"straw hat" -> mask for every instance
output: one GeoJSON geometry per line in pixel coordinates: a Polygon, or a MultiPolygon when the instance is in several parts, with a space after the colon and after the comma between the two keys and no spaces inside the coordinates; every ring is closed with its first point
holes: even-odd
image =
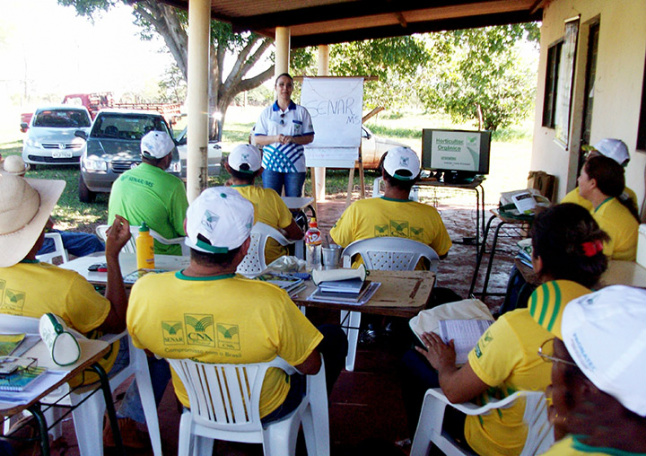
{"type": "Polygon", "coordinates": [[[27,179],[9,174],[0,175],[0,267],[8,267],[17,264],[29,253],[38,239],[53,209],[61,195],[65,186],[65,181],[59,180],[27,179]]]}

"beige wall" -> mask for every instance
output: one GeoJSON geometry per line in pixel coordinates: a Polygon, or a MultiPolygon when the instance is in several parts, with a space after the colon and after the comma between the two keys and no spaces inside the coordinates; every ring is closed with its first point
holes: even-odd
{"type": "Polygon", "coordinates": [[[592,144],[605,137],[620,138],[627,144],[632,157],[626,172],[627,185],[636,191],[641,205],[644,195],[644,171],[646,164],[646,152],[635,152],[640,108],[646,50],[646,0],[554,0],[545,8],[541,36],[541,48],[536,105],[536,117],[531,166],[531,170],[543,170],[557,176],[559,180],[559,199],[576,186],[577,161],[581,131],[581,112],[583,108],[588,30],[590,24],[599,21],[599,42],[591,137],[592,144]],[[564,21],[580,14],[579,36],[573,88],[572,111],[570,122],[570,138],[567,147],[554,140],[554,129],[541,127],[542,120],[547,54],[549,46],[564,36],[564,21]]]}

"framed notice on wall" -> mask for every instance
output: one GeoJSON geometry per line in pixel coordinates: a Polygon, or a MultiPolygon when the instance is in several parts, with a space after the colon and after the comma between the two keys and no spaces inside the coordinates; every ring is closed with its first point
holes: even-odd
{"type": "Polygon", "coordinates": [[[363,78],[339,78],[329,77],[309,78],[305,77],[303,81],[301,100],[300,104],[306,108],[311,116],[315,134],[313,142],[305,147],[306,163],[308,167],[326,167],[353,168],[358,156],[358,150],[361,144],[361,134],[363,94],[363,78]]]}
{"type": "Polygon", "coordinates": [[[555,138],[567,148],[569,143],[570,114],[571,110],[572,92],[579,25],[579,18],[577,17],[565,22],[565,32],[563,44],[561,50],[561,55],[559,68],[555,114],[555,138]]]}

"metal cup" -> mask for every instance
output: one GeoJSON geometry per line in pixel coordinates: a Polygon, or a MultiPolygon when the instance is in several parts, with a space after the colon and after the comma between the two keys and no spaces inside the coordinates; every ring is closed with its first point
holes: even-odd
{"type": "Polygon", "coordinates": [[[322,248],[322,259],[323,265],[325,269],[335,269],[339,267],[340,260],[342,251],[343,250],[341,246],[333,244],[330,244],[329,247],[322,248]]]}

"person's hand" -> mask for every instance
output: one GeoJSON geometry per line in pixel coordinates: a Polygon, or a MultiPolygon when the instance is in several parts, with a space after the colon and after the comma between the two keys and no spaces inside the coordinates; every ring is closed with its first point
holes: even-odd
{"type": "Polygon", "coordinates": [[[129,241],[131,236],[129,223],[126,219],[119,215],[115,215],[115,219],[111,227],[107,230],[106,249],[106,258],[111,257],[117,257],[123,246],[129,241]]]}
{"type": "Polygon", "coordinates": [[[421,335],[421,339],[426,349],[420,347],[416,347],[416,350],[424,356],[434,369],[439,371],[445,367],[455,367],[456,356],[453,339],[450,341],[448,345],[444,343],[438,335],[432,332],[428,332],[421,335]]]}

